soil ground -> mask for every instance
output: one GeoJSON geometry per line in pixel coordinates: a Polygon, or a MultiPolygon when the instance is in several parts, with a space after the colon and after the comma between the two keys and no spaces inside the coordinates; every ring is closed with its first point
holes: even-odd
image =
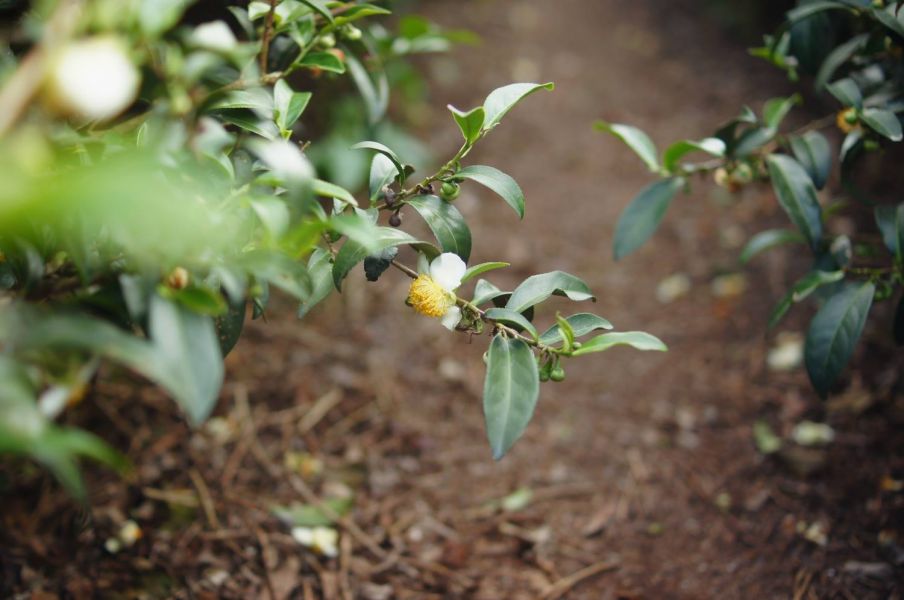
{"type": "MultiPolygon", "coordinates": [[[[474,106],[490,89],[514,80],[555,80],[557,91],[533,96],[509,116],[469,159],[513,174],[527,194],[527,215],[521,224],[499,199],[468,187],[458,202],[474,226],[474,261],[506,260],[516,265],[491,278],[503,288],[531,274],[560,268],[585,278],[600,297],[594,309],[622,330],[647,329],[669,343],[666,355],[617,350],[573,363],[565,383],[544,385],[537,414],[525,436],[502,462],[492,462],[485,440],[480,400],[486,339],[449,335],[435,322],[416,316],[403,303],[408,282],[394,271],[373,285],[360,278],[302,322],[293,322],[290,307],[277,308],[266,322],[255,322],[227,361],[229,372],[216,420],[199,431],[189,431],[166,398],[112,376],[102,379],[83,419],[132,456],[137,469],[127,482],[91,469],[92,509],[79,510],[39,473],[5,484],[0,539],[0,594],[17,597],[346,598],[604,599],[609,598],[884,598],[901,596],[902,474],[901,410],[894,407],[899,364],[874,369],[867,380],[854,379],[827,405],[816,399],[800,369],[784,374],[767,370],[765,357],[776,338],[762,334],[771,305],[801,266],[785,252],[764,257],[746,272],[744,292],[726,296],[713,293],[712,280],[737,270],[737,249],[753,232],[784,220],[767,189],[749,189],[730,202],[705,182],[680,200],[651,244],[617,265],[609,258],[614,222],[627,201],[650,180],[640,163],[613,139],[590,130],[595,118],[638,124],[660,142],[704,135],[746,102],[754,104],[789,90],[781,76],[748,56],[742,46],[685,4],[575,0],[483,2],[440,1],[424,5],[425,13],[441,24],[474,29],[484,43],[429,62],[432,105],[474,106]],[[339,558],[317,557],[296,544],[270,507],[353,495],[353,508],[342,520],[339,558]],[[832,423],[838,435],[829,449],[792,448],[783,458],[765,457],[756,450],[751,425],[763,418],[782,436],[804,418],[832,423]],[[103,545],[126,517],[137,521],[144,535],[135,545],[110,555],[103,545]],[[682,272],[693,282],[688,294],[663,305],[655,295],[660,280],[682,272]]],[[[452,123],[425,134],[439,157],[457,144],[452,123]]],[[[805,309],[783,326],[790,331],[802,326],[805,309]]],[[[447,122],[439,110],[431,122],[447,122]]]]}

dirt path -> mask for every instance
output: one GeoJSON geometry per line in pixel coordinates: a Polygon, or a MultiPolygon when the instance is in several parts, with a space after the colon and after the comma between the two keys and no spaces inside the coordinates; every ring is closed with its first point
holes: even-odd
{"type": "MultiPolygon", "coordinates": [[[[736,206],[725,207],[706,185],[680,203],[652,244],[617,266],[610,257],[612,227],[622,208],[649,179],[639,162],[609,137],[590,131],[595,118],[638,124],[660,142],[705,134],[716,121],[733,115],[743,102],[786,92],[784,81],[692,11],[657,1],[576,0],[461,3],[445,0],[423,4],[439,24],[472,28],[485,39],[481,47],[458,49],[451,61],[433,60],[433,105],[476,106],[490,89],[515,80],[556,81],[556,93],[537,95],[513,112],[471,158],[513,174],[528,195],[527,215],[521,224],[498,199],[469,189],[458,202],[474,224],[474,260],[509,260],[518,267],[492,278],[503,287],[534,273],[560,268],[584,277],[600,297],[595,309],[622,330],[645,329],[662,337],[672,350],[663,356],[616,350],[574,364],[565,383],[544,385],[535,421],[508,457],[494,464],[485,441],[480,401],[486,340],[454,336],[403,306],[408,281],[391,272],[376,286],[351,277],[343,297],[333,299],[303,322],[291,325],[291,310],[254,325],[228,360],[229,379],[215,424],[192,434],[160,395],[109,382],[100,386],[95,419],[138,463],[128,487],[107,472],[92,473],[93,507],[87,516],[38,479],[19,488],[1,487],[5,507],[0,535],[0,591],[44,590],[46,597],[413,598],[533,599],[538,598],[742,598],[887,597],[901,588],[887,572],[865,583],[844,570],[845,562],[885,560],[876,537],[900,534],[901,495],[882,495],[879,479],[903,465],[877,438],[889,426],[881,417],[835,418],[845,437],[833,447],[821,472],[807,479],[756,453],[750,425],[764,415],[782,432],[805,416],[825,417],[800,372],[779,375],[766,371],[762,325],[789,267],[781,257],[766,259],[749,274],[743,297],[717,299],[710,290],[712,278],[735,269],[738,243],[769,221],[781,222],[766,191],[748,191],[736,206]],[[322,497],[354,493],[354,508],[343,530],[340,559],[327,561],[303,552],[269,512],[270,505],[308,499],[305,484],[322,497]],[[101,548],[125,517],[137,520],[145,535],[135,546],[112,556],[101,548]],[[679,271],[694,283],[689,294],[665,306],[655,299],[656,284],[679,271]],[[287,474],[300,471],[308,484],[287,474]]],[[[432,147],[453,150],[458,135],[444,111],[437,111],[432,147]]]]}

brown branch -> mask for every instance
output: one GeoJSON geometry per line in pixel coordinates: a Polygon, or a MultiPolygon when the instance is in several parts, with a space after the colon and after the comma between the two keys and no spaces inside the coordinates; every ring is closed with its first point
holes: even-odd
{"type": "Polygon", "coordinates": [[[276,5],[276,0],[269,0],[270,7],[266,17],[265,23],[262,35],[262,41],[260,58],[260,69],[261,73],[267,73],[268,69],[269,47],[273,30],[276,5]]]}

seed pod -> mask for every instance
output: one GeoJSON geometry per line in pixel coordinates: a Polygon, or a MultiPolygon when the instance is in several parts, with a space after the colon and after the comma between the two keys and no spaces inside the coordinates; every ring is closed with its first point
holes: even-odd
{"type": "Polygon", "coordinates": [[[175,267],[168,275],[165,281],[165,285],[171,289],[176,290],[181,290],[188,286],[190,279],[189,271],[182,267],[175,267]]]}
{"type": "Polygon", "coordinates": [[[393,227],[398,227],[401,225],[402,221],[400,214],[397,212],[390,216],[389,221],[389,225],[393,227]]]}
{"type": "Polygon", "coordinates": [[[557,382],[562,382],[565,378],[565,371],[561,366],[557,366],[552,369],[549,376],[552,381],[557,382]]]}

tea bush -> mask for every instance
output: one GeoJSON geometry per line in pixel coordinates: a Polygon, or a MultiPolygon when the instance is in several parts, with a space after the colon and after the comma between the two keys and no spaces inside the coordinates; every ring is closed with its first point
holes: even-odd
{"type": "Polygon", "coordinates": [[[434,172],[414,178],[413,160],[386,138],[347,145],[348,131],[380,130],[390,96],[385,66],[413,52],[442,50],[456,37],[418,18],[403,19],[392,32],[381,18],[391,12],[384,6],[359,1],[289,0],[206,6],[216,17],[195,25],[185,19],[190,0],[37,0],[31,3],[4,3],[0,8],[22,16],[11,28],[0,69],[0,451],[30,457],[47,467],[76,496],[85,497],[77,457],[88,457],[122,470],[126,459],[91,433],[60,424],[60,416],[86,396],[102,362],[118,363],[158,385],[172,397],[193,425],[202,422],[214,409],[224,377],[223,358],[238,341],[245,321],[265,314],[272,291],[295,298],[300,319],[353,275],[377,280],[391,267],[412,278],[408,305],[458,333],[490,336],[483,404],[492,456],[500,459],[523,432],[534,411],[541,382],[563,380],[565,360],[626,344],[642,350],[665,350],[661,340],[643,332],[612,332],[608,320],[588,312],[551,318],[544,329],[533,323],[535,310],[554,294],[580,303],[594,298],[581,278],[559,271],[531,276],[512,290],[501,289],[482,276],[509,265],[500,261],[467,266],[473,241],[466,219],[454,202],[462,185],[478,184],[496,192],[520,219],[525,210],[525,194],[511,177],[491,166],[466,164],[470,151],[530,94],[553,89],[553,84],[516,83],[495,89],[474,109],[448,108],[463,137],[460,149],[434,172]],[[328,121],[306,117],[325,114],[334,97],[317,91],[322,81],[348,76],[365,106],[328,121]],[[400,228],[402,211],[424,219],[435,239],[418,239],[400,228]],[[364,194],[356,190],[361,159],[369,165],[364,194]],[[319,173],[308,156],[318,155],[319,173]],[[404,264],[400,247],[413,259],[404,264]],[[474,279],[473,293],[462,291],[474,279]]]}

